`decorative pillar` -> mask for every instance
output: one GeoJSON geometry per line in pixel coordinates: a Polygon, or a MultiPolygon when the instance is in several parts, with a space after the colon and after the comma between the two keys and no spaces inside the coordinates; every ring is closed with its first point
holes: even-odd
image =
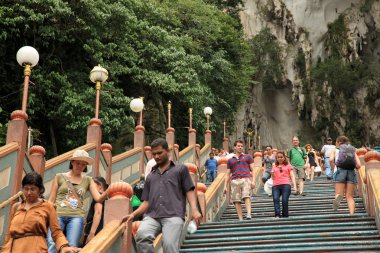
{"type": "Polygon", "coordinates": [[[108,166],[107,167],[106,177],[106,181],[109,185],[111,183],[112,167],[112,145],[108,143],[104,143],[102,144],[101,145],[101,150],[106,161],[108,166]]]}
{"type": "MultiPolygon", "coordinates": [[[[190,176],[195,187],[194,192],[194,196],[197,204],[198,199],[197,196],[197,191],[198,173],[198,168],[195,164],[191,163],[184,163],[184,164],[188,169],[190,176]]],[[[187,213],[187,214],[189,218],[190,212],[187,213]]],[[[190,211],[189,209],[188,211],[190,211]]]]}
{"type": "Polygon", "coordinates": [[[11,194],[13,195],[17,193],[21,188],[21,184],[23,173],[24,163],[24,159],[26,152],[26,147],[27,131],[28,127],[26,121],[28,117],[26,113],[21,110],[17,110],[11,113],[11,121],[9,121],[7,131],[6,144],[13,142],[17,142],[19,145],[19,149],[17,155],[17,159],[15,165],[15,171],[13,185],[11,194]]]}
{"type": "Polygon", "coordinates": [[[11,192],[12,195],[18,193],[21,188],[21,183],[24,170],[24,158],[26,154],[26,149],[27,131],[28,127],[26,123],[28,116],[26,112],[27,108],[28,89],[31,72],[32,68],[38,64],[39,59],[39,55],[36,49],[32,47],[28,46],[24,46],[18,50],[16,57],[17,61],[19,65],[24,67],[24,76],[22,110],[16,110],[11,113],[11,120],[9,121],[7,129],[6,144],[13,142],[17,142],[19,146],[14,171],[14,179],[11,192]]]}
{"type": "Polygon", "coordinates": [[[207,188],[205,184],[198,182],[197,185],[197,197],[199,205],[201,210],[200,211],[202,215],[202,223],[206,222],[206,203],[206,199],[205,194],[207,190],[207,188]]]}
{"type": "Polygon", "coordinates": [[[224,119],[223,126],[223,146],[224,152],[225,150],[228,154],[229,152],[229,144],[228,140],[229,141],[227,137],[226,136],[226,122],[224,119]]]}
{"type": "Polygon", "coordinates": [[[30,148],[28,157],[31,164],[34,170],[35,171],[40,174],[43,179],[45,168],[45,156],[46,152],[44,148],[41,146],[35,145],[30,148]]]}
{"type": "Polygon", "coordinates": [[[226,173],[227,171],[227,165],[228,159],[225,157],[221,157],[218,161],[217,175],[219,175],[221,173],[226,173]]]}
{"type": "Polygon", "coordinates": [[[146,146],[144,147],[145,157],[146,155],[148,162],[151,158],[152,159],[151,147],[149,146],[146,146]]]}
{"type": "Polygon", "coordinates": [[[134,148],[138,148],[137,147],[141,148],[141,155],[140,159],[139,166],[140,175],[144,174],[145,163],[144,162],[144,155],[145,137],[145,130],[144,126],[140,125],[139,125],[135,127],[134,136],[134,148]]]}
{"type": "Polygon", "coordinates": [[[94,176],[99,176],[99,166],[100,160],[101,142],[102,134],[101,127],[102,123],[99,118],[100,96],[101,84],[105,82],[108,78],[108,71],[100,65],[93,67],[90,73],[89,79],[95,84],[96,93],[95,110],[95,118],[91,118],[87,131],[87,143],[94,143],[96,146],[96,150],[94,160],[95,160],[94,165],[94,176]]]}
{"type": "Polygon", "coordinates": [[[366,174],[366,178],[365,182],[366,184],[367,200],[367,204],[366,208],[368,213],[371,217],[375,216],[374,203],[374,196],[373,188],[371,180],[369,180],[369,175],[375,170],[380,170],[380,153],[376,151],[370,151],[366,153],[364,157],[366,174]]]}
{"type": "Polygon", "coordinates": [[[252,172],[253,175],[256,175],[255,182],[256,188],[255,186],[254,193],[256,193],[260,189],[260,185],[264,183],[262,182],[261,178],[264,170],[262,163],[262,156],[263,158],[262,152],[255,152],[253,156],[254,160],[254,169],[252,172]],[[256,170],[259,170],[257,173],[256,170]]]}
{"type": "Polygon", "coordinates": [[[143,110],[144,108],[143,97],[139,97],[141,98],[136,98],[131,101],[130,103],[130,107],[133,112],[139,112],[139,124],[135,127],[134,134],[134,148],[141,148],[140,157],[139,167],[139,171],[140,175],[144,174],[145,167],[144,156],[145,135],[145,129],[143,125],[142,126],[143,110]]]}
{"type": "Polygon", "coordinates": [[[174,155],[175,161],[173,160],[175,162],[178,161],[179,155],[179,145],[178,144],[174,144],[174,155]]]}
{"type": "Polygon", "coordinates": [[[192,126],[192,108],[189,108],[189,117],[190,119],[189,128],[188,145],[190,146],[194,146],[195,148],[196,140],[196,129],[193,129],[192,126]]]}
{"type": "Polygon", "coordinates": [[[101,127],[102,123],[100,119],[94,118],[92,118],[89,123],[89,125],[87,128],[87,137],[86,142],[87,144],[92,143],[96,145],[95,149],[94,168],[94,176],[99,176],[99,170],[100,156],[101,146],[102,132],[101,127]]]}
{"type": "MultiPolygon", "coordinates": [[[[131,205],[130,200],[133,194],[133,189],[128,183],[120,181],[122,182],[117,182],[110,185],[108,189],[108,193],[109,199],[105,201],[104,210],[104,227],[113,220],[117,220],[121,221],[124,216],[132,213],[132,209],[131,205]]],[[[132,233],[124,233],[122,247],[121,252],[131,252],[131,239],[132,233]]],[[[132,222],[127,224],[127,231],[131,231],[132,227],[132,222]]]]}
{"type": "MultiPolygon", "coordinates": [[[[357,174],[358,174],[358,188],[357,186],[358,191],[358,195],[361,197],[363,197],[363,190],[366,190],[362,188],[366,187],[365,186],[365,183],[363,186],[364,181],[366,180],[365,178],[365,173],[364,174],[362,173],[361,169],[360,170],[357,174]],[[364,175],[364,178],[361,177],[363,177],[364,175]]],[[[356,150],[356,154],[357,154],[360,160],[361,165],[365,165],[364,156],[367,152],[368,151],[364,148],[361,148],[356,150]]],[[[365,169],[364,168],[364,173],[365,171],[365,169]]]]}

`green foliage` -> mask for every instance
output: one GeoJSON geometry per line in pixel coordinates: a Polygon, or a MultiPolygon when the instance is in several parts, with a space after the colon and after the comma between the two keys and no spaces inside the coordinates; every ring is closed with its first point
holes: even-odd
{"type": "Polygon", "coordinates": [[[281,51],[275,36],[271,34],[268,28],[264,28],[266,29],[261,30],[259,34],[254,37],[251,42],[253,51],[255,55],[252,64],[254,65],[258,64],[256,72],[254,76],[254,80],[262,83],[264,89],[271,89],[282,86],[283,82],[282,83],[283,70],[280,57],[281,51]]]}
{"type": "Polygon", "coordinates": [[[296,69],[297,69],[301,79],[306,79],[306,66],[305,55],[301,47],[300,49],[299,47],[298,52],[296,58],[294,62],[296,69]]]}
{"type": "Polygon", "coordinates": [[[345,16],[341,14],[338,19],[333,22],[328,24],[328,30],[325,35],[324,38],[324,44],[325,50],[329,56],[334,57],[336,57],[345,58],[347,51],[348,45],[347,28],[346,28],[344,20],[345,16]]]}
{"type": "MultiPolygon", "coordinates": [[[[41,145],[45,146],[49,157],[55,149],[60,153],[84,144],[86,138],[85,134],[88,121],[94,116],[95,94],[94,84],[89,81],[88,75],[93,66],[100,64],[110,72],[110,80],[103,85],[100,100],[100,118],[103,123],[103,140],[115,145],[113,150],[122,151],[125,146],[130,146],[134,115],[128,110],[130,97],[144,96],[147,108],[158,108],[157,121],[151,122],[154,128],[160,126],[151,138],[163,135],[165,121],[162,117],[165,109],[161,106],[171,99],[173,103],[173,122],[180,127],[188,125],[187,111],[189,107],[194,107],[194,127],[198,129],[198,133],[202,133],[205,120],[203,108],[210,105],[214,110],[212,121],[217,131],[221,131],[223,118],[232,115],[246,98],[254,68],[250,66],[252,55],[249,44],[245,41],[239,20],[219,10],[225,4],[221,1],[217,7],[199,0],[156,1],[124,0],[117,1],[105,0],[72,1],[62,0],[17,0],[13,1],[5,0],[0,7],[0,57],[7,60],[0,62],[0,75],[5,85],[0,88],[0,94],[14,94],[5,100],[0,100],[0,106],[9,113],[20,107],[22,70],[14,59],[17,49],[24,45],[30,45],[36,47],[40,54],[40,62],[32,71],[32,80],[35,85],[30,86],[28,112],[30,125],[41,132],[41,145]]],[[[232,8],[237,8],[239,1],[225,3],[232,8]]],[[[187,140],[181,140],[180,147],[187,145],[187,140]]],[[[7,119],[0,117],[1,122],[5,123],[7,119]]]]}

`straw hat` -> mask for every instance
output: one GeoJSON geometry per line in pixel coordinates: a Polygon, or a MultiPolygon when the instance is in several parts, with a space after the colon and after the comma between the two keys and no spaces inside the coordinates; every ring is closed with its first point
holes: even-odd
{"type": "Polygon", "coordinates": [[[72,160],[83,161],[88,163],[88,165],[92,165],[94,161],[94,159],[89,156],[88,152],[87,152],[84,150],[75,150],[75,151],[72,156],[67,160],[72,160]]]}

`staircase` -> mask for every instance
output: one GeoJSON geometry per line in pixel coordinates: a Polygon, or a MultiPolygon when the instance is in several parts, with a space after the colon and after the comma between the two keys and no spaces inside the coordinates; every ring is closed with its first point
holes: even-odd
{"type": "Polygon", "coordinates": [[[252,220],[239,221],[234,206],[229,205],[221,218],[220,222],[202,224],[196,233],[187,235],[180,252],[310,252],[380,252],[380,236],[373,218],[368,216],[364,208],[363,199],[355,197],[356,207],[356,215],[349,215],[346,200],[341,201],[341,206],[337,212],[332,209],[332,203],[334,196],[334,185],[324,177],[320,177],[312,182],[306,182],[305,189],[306,196],[291,196],[289,202],[289,218],[283,218],[277,219],[273,218],[274,214],[273,200],[262,190],[252,198],[252,220]]]}

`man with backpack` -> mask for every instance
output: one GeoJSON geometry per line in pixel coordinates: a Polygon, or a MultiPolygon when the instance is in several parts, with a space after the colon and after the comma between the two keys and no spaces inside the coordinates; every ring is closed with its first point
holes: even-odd
{"type": "Polygon", "coordinates": [[[308,157],[305,149],[304,148],[299,146],[300,142],[298,137],[295,135],[292,139],[293,148],[289,150],[287,155],[290,163],[294,169],[293,170],[296,178],[298,178],[299,185],[298,187],[294,186],[294,189],[300,189],[293,194],[295,195],[299,195],[306,196],[306,194],[302,191],[304,190],[304,186],[305,174],[306,164],[308,164],[308,157]]]}
{"type": "Polygon", "coordinates": [[[345,136],[339,136],[336,140],[336,149],[332,150],[330,156],[330,164],[333,169],[336,165],[336,170],[333,176],[333,181],[335,184],[335,198],[333,202],[333,209],[338,210],[341,201],[345,193],[346,198],[349,212],[352,216],[355,212],[354,192],[357,182],[357,175],[356,171],[361,167],[359,158],[356,153],[356,149],[351,145],[349,139],[345,136]]]}

